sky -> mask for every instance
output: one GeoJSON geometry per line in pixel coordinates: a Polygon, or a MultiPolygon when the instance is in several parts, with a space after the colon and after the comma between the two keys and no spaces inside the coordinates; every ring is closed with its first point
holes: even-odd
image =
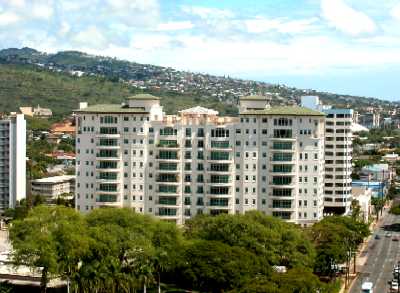
{"type": "Polygon", "coordinates": [[[62,50],[78,50],[92,54],[115,57],[136,62],[173,67],[177,69],[256,80],[327,91],[343,94],[360,95],[400,101],[399,87],[400,61],[400,0],[203,0],[0,0],[0,48],[19,47],[30,47],[47,52],[56,52],[62,50]]]}

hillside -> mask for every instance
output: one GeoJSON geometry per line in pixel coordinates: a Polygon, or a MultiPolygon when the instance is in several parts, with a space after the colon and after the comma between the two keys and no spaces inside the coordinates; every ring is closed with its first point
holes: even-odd
{"type": "MultiPolygon", "coordinates": [[[[43,107],[47,107],[51,108],[56,116],[61,117],[70,114],[72,110],[77,108],[79,102],[86,101],[90,104],[99,103],[121,103],[123,98],[141,91],[124,83],[107,80],[105,77],[88,76],[78,77],[63,73],[59,73],[50,71],[29,65],[8,65],[0,64],[0,112],[16,111],[21,106],[34,106],[39,104],[43,107]]],[[[161,102],[167,113],[174,113],[179,110],[199,104],[208,107],[213,107],[225,114],[236,114],[235,107],[221,104],[216,98],[211,98],[199,100],[191,96],[163,93],[151,92],[162,97],[161,102]]]]}
{"type": "Polygon", "coordinates": [[[122,97],[138,92],[149,92],[162,97],[162,103],[168,113],[173,113],[183,108],[197,104],[218,109],[223,114],[233,114],[237,113],[236,105],[240,96],[259,94],[270,96],[273,104],[297,103],[300,96],[307,94],[319,95],[323,102],[340,107],[350,107],[362,111],[364,107],[374,106],[386,109],[392,108],[394,103],[371,98],[343,95],[292,88],[282,85],[273,85],[268,83],[180,71],[170,68],[119,60],[114,58],[90,55],[75,51],[67,51],[50,54],[43,53],[30,48],[19,49],[12,48],[0,50],[0,111],[16,110],[20,105],[35,105],[39,104],[44,107],[50,107],[58,115],[65,115],[77,106],[79,101],[87,101],[91,103],[97,103],[120,102],[122,97]]]}

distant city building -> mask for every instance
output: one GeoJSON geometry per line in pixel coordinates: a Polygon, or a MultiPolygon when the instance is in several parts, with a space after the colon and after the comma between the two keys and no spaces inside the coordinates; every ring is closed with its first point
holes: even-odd
{"type": "Polygon", "coordinates": [[[377,128],[380,127],[380,113],[374,110],[372,110],[369,112],[359,113],[358,118],[358,123],[365,127],[369,129],[377,128]]]}
{"type": "Polygon", "coordinates": [[[11,114],[11,115],[0,118],[0,211],[3,211],[8,208],[15,208],[17,201],[18,201],[26,197],[26,122],[23,114],[11,114]]]}
{"type": "Polygon", "coordinates": [[[65,194],[74,194],[75,190],[75,180],[76,176],[72,175],[65,175],[61,176],[57,176],[44,178],[33,180],[31,181],[32,193],[34,195],[40,195],[45,197],[48,199],[55,199],[59,196],[65,194]]]}
{"type": "Polygon", "coordinates": [[[147,213],[181,224],[196,214],[242,214],[250,210],[256,210],[305,226],[321,220],[323,215],[324,165],[324,139],[325,119],[323,113],[300,107],[268,107],[268,100],[263,96],[253,96],[240,98],[240,118],[220,117],[217,111],[200,107],[183,110],[177,115],[164,115],[157,96],[139,95],[127,99],[122,105],[107,105],[87,106],[75,111],[77,131],[76,137],[77,159],[76,208],[83,212],[102,207],[129,207],[141,213],[147,213]]]}

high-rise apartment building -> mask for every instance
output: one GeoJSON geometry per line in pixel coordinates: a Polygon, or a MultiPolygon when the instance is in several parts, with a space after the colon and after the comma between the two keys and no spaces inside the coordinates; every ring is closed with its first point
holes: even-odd
{"type": "Polygon", "coordinates": [[[3,211],[8,208],[14,208],[17,202],[26,196],[26,122],[23,114],[12,114],[0,118],[0,211],[3,211]]]}
{"type": "Polygon", "coordinates": [[[353,152],[352,145],[352,139],[353,109],[336,109],[328,106],[324,106],[319,103],[318,97],[306,96],[302,98],[302,105],[307,105],[309,108],[318,110],[326,114],[325,141],[325,173],[324,214],[347,214],[350,210],[352,198],[352,194],[351,190],[352,180],[351,176],[352,172],[352,156],[353,152]]]}
{"type": "Polygon", "coordinates": [[[323,214],[324,142],[325,117],[323,113],[300,107],[287,107],[269,108],[264,97],[247,97],[241,99],[240,117],[219,117],[217,111],[200,107],[183,110],[177,115],[165,115],[157,97],[146,95],[139,95],[129,98],[123,105],[100,105],[86,107],[76,111],[77,138],[77,165],[76,206],[78,210],[85,212],[101,207],[126,207],[181,224],[196,214],[243,213],[250,210],[257,210],[303,225],[309,225],[321,219],[323,214]]]}

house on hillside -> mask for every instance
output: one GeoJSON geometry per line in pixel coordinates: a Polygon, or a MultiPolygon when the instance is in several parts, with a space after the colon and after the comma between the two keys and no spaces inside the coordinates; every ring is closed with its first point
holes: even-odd
{"type": "Polygon", "coordinates": [[[42,108],[39,104],[36,108],[28,107],[20,107],[19,109],[21,113],[27,116],[32,117],[44,118],[48,118],[52,117],[52,110],[48,108],[42,108]]]}

